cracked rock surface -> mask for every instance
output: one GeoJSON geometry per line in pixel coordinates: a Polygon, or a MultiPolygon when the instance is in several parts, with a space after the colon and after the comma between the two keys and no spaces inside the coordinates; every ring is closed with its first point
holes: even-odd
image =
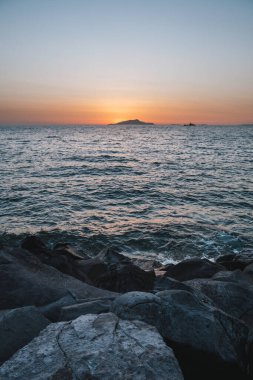
{"type": "Polygon", "coordinates": [[[96,315],[85,315],[69,322],[63,322],[49,325],[41,334],[25,347],[20,350],[0,368],[0,378],[7,380],[52,380],[111,379],[130,379],[141,380],[150,379],[183,380],[182,373],[172,350],[167,347],[155,328],[140,321],[130,321],[122,320],[112,313],[96,315]]]}
{"type": "Polygon", "coordinates": [[[198,297],[192,293],[182,290],[171,290],[156,293],[156,295],[150,293],[138,292],[132,292],[126,293],[116,298],[112,305],[111,311],[123,319],[132,320],[140,320],[155,326],[168,344],[174,351],[185,376],[186,379],[213,379],[217,376],[225,375],[219,378],[242,379],[245,365],[245,352],[244,348],[247,340],[248,329],[244,323],[218,309],[201,302],[198,297]]]}

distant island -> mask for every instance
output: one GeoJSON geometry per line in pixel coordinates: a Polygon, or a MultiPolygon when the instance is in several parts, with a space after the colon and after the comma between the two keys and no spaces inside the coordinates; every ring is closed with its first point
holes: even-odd
{"type": "Polygon", "coordinates": [[[184,126],[196,126],[196,124],[190,122],[189,124],[184,124],[184,126]]]}
{"type": "Polygon", "coordinates": [[[154,125],[154,123],[141,121],[138,119],[133,119],[135,120],[130,120],[122,121],[117,123],[109,124],[107,125],[154,125]]]}

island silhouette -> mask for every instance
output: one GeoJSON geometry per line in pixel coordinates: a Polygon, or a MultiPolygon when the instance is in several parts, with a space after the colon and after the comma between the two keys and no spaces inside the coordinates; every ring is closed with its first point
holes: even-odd
{"type": "Polygon", "coordinates": [[[117,123],[112,123],[107,125],[154,125],[154,123],[149,122],[145,122],[138,119],[133,119],[135,120],[129,120],[121,121],[117,123]]]}

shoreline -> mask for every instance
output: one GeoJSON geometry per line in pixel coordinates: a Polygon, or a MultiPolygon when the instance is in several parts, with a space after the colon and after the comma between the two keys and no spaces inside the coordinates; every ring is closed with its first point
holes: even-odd
{"type": "Polygon", "coordinates": [[[214,262],[206,259],[192,258],[173,264],[162,265],[159,261],[126,257],[118,250],[112,247],[105,248],[98,254],[91,257],[78,251],[67,243],[59,243],[50,248],[37,236],[27,236],[19,246],[14,247],[1,245],[0,250],[1,291],[0,302],[0,329],[2,336],[0,348],[0,375],[5,379],[12,379],[15,370],[15,379],[22,379],[24,366],[27,372],[26,379],[38,379],[45,370],[45,379],[54,378],[65,379],[62,374],[68,373],[68,379],[75,379],[77,362],[69,353],[58,352],[59,347],[41,357],[40,352],[45,338],[49,345],[55,345],[60,326],[66,331],[63,335],[61,344],[73,345],[74,355],[79,361],[80,373],[99,378],[127,378],[119,367],[122,366],[136,376],[141,365],[144,380],[152,374],[156,378],[166,379],[168,368],[174,375],[173,379],[194,380],[198,378],[213,379],[250,379],[253,373],[252,353],[253,345],[252,333],[253,329],[253,251],[249,249],[242,254],[232,254],[221,256],[214,262]],[[147,347],[145,342],[152,334],[153,350],[149,360],[157,360],[158,350],[165,367],[154,365],[149,368],[147,363],[127,356],[142,346],[143,356],[147,355],[147,347]],[[93,331],[87,347],[82,349],[81,336],[70,337],[68,327],[77,324],[81,330],[93,331]],[[109,368],[105,365],[107,352],[103,350],[111,338],[109,325],[116,324],[120,329],[114,333],[115,344],[109,368]],[[143,331],[138,344],[131,335],[136,328],[136,323],[140,323],[139,331],[143,331]],[[98,357],[92,352],[103,335],[104,346],[99,344],[100,353],[98,357]],[[97,366],[87,369],[87,355],[91,356],[97,366]],[[100,326],[100,319],[108,329],[101,332],[101,327],[93,328],[94,324],[100,326]],[[127,344],[133,348],[126,352],[121,344],[127,344]],[[56,352],[65,360],[53,359],[56,352]],[[45,356],[51,363],[45,367],[45,356]],[[73,365],[65,367],[69,359],[73,365]],[[33,369],[34,363],[39,363],[38,368],[33,369]],[[122,363],[122,355],[126,357],[126,362],[122,363]],[[126,335],[122,332],[127,330],[132,332],[126,335]],[[123,342],[119,337],[124,334],[123,342]]]}

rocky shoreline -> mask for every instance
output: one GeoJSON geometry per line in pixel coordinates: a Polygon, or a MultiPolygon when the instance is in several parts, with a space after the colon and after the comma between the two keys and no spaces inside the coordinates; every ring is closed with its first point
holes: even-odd
{"type": "Polygon", "coordinates": [[[221,379],[244,380],[253,378],[253,249],[237,254],[230,254],[220,257],[214,262],[204,259],[193,258],[176,264],[162,265],[158,262],[128,258],[112,247],[106,248],[94,257],[85,255],[66,243],[59,243],[51,249],[35,236],[27,236],[20,247],[0,246],[0,379],[36,380],[101,379],[163,379],[176,380],[221,379]]]}

